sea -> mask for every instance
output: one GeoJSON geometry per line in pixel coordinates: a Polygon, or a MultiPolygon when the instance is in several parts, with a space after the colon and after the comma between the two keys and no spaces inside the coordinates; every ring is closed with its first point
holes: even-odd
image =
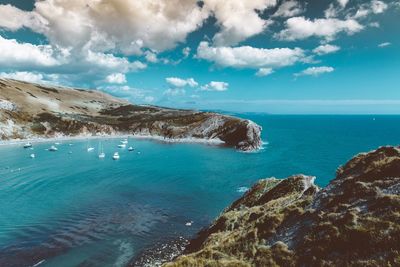
{"type": "Polygon", "coordinates": [[[336,169],[357,154],[375,149],[382,145],[400,145],[400,116],[350,115],[295,115],[233,114],[251,120],[262,126],[263,148],[256,152],[247,153],[221,146],[193,143],[166,143],[153,140],[129,138],[127,147],[132,146],[134,151],[117,147],[121,139],[115,138],[68,140],[33,143],[33,149],[24,149],[21,144],[0,145],[0,267],[27,266],[55,266],[59,267],[86,266],[157,266],[164,260],[172,257],[181,251],[187,241],[200,230],[208,225],[233,201],[238,198],[259,179],[270,177],[284,178],[296,174],[312,175],[319,186],[324,187],[335,177],[336,169]],[[99,147],[104,147],[105,159],[98,159],[99,147]],[[113,152],[119,152],[120,160],[112,160],[113,152]],[[53,144],[59,151],[51,152],[47,150],[53,144]],[[87,147],[94,147],[93,151],[87,153],[87,147]],[[33,152],[36,158],[29,158],[33,152]]]}

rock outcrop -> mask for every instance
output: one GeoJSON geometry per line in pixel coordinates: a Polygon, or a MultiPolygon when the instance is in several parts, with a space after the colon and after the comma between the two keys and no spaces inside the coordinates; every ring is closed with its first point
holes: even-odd
{"type": "Polygon", "coordinates": [[[135,105],[95,90],[87,90],[59,87],[53,87],[0,78],[0,140],[21,139],[40,137],[74,136],[83,135],[104,135],[127,134],[155,137],[167,140],[189,140],[218,142],[245,151],[257,149],[261,146],[260,134],[261,127],[250,121],[215,113],[173,109],[150,106],[135,105]]]}
{"type": "Polygon", "coordinates": [[[358,155],[338,169],[336,178],[325,188],[320,189],[313,184],[314,177],[298,175],[282,180],[272,178],[259,181],[241,198],[235,202],[220,215],[210,227],[202,231],[186,246],[185,254],[164,265],[168,267],[187,266],[400,266],[400,147],[382,147],[374,151],[358,155]]]}

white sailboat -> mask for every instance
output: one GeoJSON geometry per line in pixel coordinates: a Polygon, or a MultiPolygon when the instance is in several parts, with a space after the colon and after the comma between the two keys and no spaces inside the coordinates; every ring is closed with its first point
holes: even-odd
{"type": "Polygon", "coordinates": [[[134,149],[131,145],[128,149],[128,151],[133,151],[134,149]]]}
{"type": "Polygon", "coordinates": [[[119,142],[123,143],[121,144],[128,144],[128,139],[125,139],[119,142]]]}
{"type": "Polygon", "coordinates": [[[26,143],[26,145],[25,143],[23,147],[26,148],[31,148],[32,146],[33,145],[29,142],[26,143]]]}
{"type": "Polygon", "coordinates": [[[119,143],[118,148],[126,148],[126,144],[120,144],[119,143]]]}
{"type": "Polygon", "coordinates": [[[103,147],[101,141],[99,144],[99,152],[100,152],[98,156],[100,159],[105,158],[105,155],[103,147]]]}
{"type": "Polygon", "coordinates": [[[94,150],[94,147],[92,147],[89,145],[89,141],[88,139],[87,146],[87,152],[90,152],[94,150]]]}
{"type": "Polygon", "coordinates": [[[120,157],[118,152],[115,152],[112,158],[115,160],[118,160],[120,157]]]}
{"type": "Polygon", "coordinates": [[[58,151],[58,148],[53,145],[48,149],[48,150],[53,152],[58,151]]]}

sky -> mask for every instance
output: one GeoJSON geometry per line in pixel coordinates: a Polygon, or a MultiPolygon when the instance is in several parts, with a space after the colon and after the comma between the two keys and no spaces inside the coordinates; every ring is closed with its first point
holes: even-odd
{"type": "Polygon", "coordinates": [[[128,100],[133,103],[205,110],[221,110],[239,112],[263,112],[277,114],[400,114],[400,0],[251,0],[50,0],[32,1],[28,0],[0,1],[0,77],[41,83],[100,90],[128,100]]]}

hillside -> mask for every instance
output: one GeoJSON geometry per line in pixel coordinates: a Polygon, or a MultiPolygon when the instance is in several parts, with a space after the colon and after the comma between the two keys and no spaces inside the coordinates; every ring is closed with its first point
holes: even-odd
{"type": "Polygon", "coordinates": [[[182,255],[173,262],[165,264],[165,267],[198,266],[400,266],[400,147],[381,147],[375,151],[360,154],[338,169],[336,177],[327,187],[321,189],[313,184],[314,176],[296,175],[282,180],[273,178],[261,180],[257,183],[242,197],[236,201],[220,215],[209,228],[203,230],[191,241],[182,255]]]}
{"type": "Polygon", "coordinates": [[[245,151],[259,148],[261,144],[260,136],[261,128],[253,122],[233,117],[210,112],[203,112],[188,110],[181,110],[149,106],[136,105],[95,90],[88,90],[42,85],[7,79],[0,79],[0,140],[27,139],[42,137],[110,135],[126,134],[139,136],[156,137],[167,140],[199,140],[220,143],[245,151]]]}

